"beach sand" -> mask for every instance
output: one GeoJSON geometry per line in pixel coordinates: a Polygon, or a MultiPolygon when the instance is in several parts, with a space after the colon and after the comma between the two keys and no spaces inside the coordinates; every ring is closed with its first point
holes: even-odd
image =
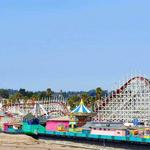
{"type": "Polygon", "coordinates": [[[66,146],[62,144],[49,142],[45,142],[44,140],[40,141],[33,138],[29,136],[25,135],[12,135],[8,134],[0,133],[0,150],[85,150],[85,148],[70,146],[66,146]]]}
{"type": "Polygon", "coordinates": [[[48,139],[50,140],[43,139],[37,140],[29,136],[25,135],[16,135],[0,133],[0,150],[89,150],[127,150],[127,149],[134,150],[149,150],[150,148],[150,146],[137,146],[133,147],[131,143],[131,146],[127,146],[119,147],[115,144],[104,147],[103,144],[99,145],[90,144],[84,143],[81,141],[77,142],[71,141],[62,140],[54,139],[48,139]]]}

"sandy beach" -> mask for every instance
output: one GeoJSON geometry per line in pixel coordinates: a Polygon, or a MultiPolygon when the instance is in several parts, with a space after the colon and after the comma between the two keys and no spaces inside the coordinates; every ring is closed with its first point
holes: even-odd
{"type": "Polygon", "coordinates": [[[0,134],[0,150],[71,150],[69,149],[75,150],[80,149],[82,148],[78,148],[67,146],[61,145],[53,143],[47,143],[43,141],[36,140],[33,138],[29,136],[23,135],[12,135],[1,133],[0,134]]]}
{"type": "Polygon", "coordinates": [[[12,135],[8,134],[0,133],[0,150],[71,150],[69,149],[74,150],[85,150],[89,148],[82,148],[84,147],[76,144],[76,147],[74,144],[73,146],[64,144],[58,142],[50,141],[41,140],[37,140],[29,136],[25,135],[12,135]]]}
{"type": "Polygon", "coordinates": [[[117,147],[114,143],[114,146],[108,146],[87,144],[83,143],[80,141],[79,143],[71,141],[59,140],[52,139],[48,140],[44,139],[37,140],[29,136],[25,135],[12,135],[8,134],[0,133],[0,150],[89,150],[123,150],[127,149],[134,150],[140,149],[138,150],[148,150],[150,149],[149,146],[137,146],[133,147],[129,146],[117,147]]]}

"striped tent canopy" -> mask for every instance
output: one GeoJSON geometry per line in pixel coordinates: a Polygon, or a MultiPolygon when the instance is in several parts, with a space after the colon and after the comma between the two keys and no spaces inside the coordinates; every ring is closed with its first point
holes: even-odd
{"type": "Polygon", "coordinates": [[[87,108],[84,104],[83,100],[81,98],[81,101],[79,105],[80,106],[78,106],[70,113],[92,113],[92,111],[87,108]]]}

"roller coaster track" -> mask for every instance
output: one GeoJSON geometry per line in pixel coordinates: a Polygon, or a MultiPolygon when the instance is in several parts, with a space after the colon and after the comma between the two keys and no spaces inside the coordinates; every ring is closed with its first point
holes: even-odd
{"type": "MultiPolygon", "coordinates": [[[[69,114],[69,110],[68,110],[66,101],[64,100],[55,99],[53,100],[45,100],[37,101],[37,103],[38,103],[43,106],[43,107],[47,112],[50,116],[52,113],[52,116],[55,112],[57,115],[57,117],[67,115],[69,114]]],[[[3,109],[6,111],[13,112],[11,113],[16,113],[20,112],[21,113],[26,114],[31,111],[33,110],[34,106],[36,103],[36,101],[33,105],[33,103],[20,103],[9,105],[11,104],[7,105],[3,105],[3,109]]]]}
{"type": "MultiPolygon", "coordinates": [[[[110,120],[112,121],[113,120],[113,116],[117,116],[117,114],[119,115],[120,113],[120,118],[118,117],[117,121],[121,120],[125,121],[126,120],[123,116],[121,119],[121,115],[122,117],[124,113],[128,118],[127,120],[132,119],[135,117],[139,117],[142,121],[144,117],[145,114],[145,119],[147,119],[149,118],[150,108],[147,107],[150,106],[150,81],[147,79],[143,77],[138,76],[132,78],[122,86],[110,95],[103,100],[98,101],[95,109],[97,113],[101,112],[101,114],[99,114],[100,117],[103,116],[103,119],[110,120]],[[143,112],[143,117],[142,114],[142,110],[143,112]]],[[[100,120],[100,119],[101,118],[97,119],[100,120]]]]}
{"type": "MultiPolygon", "coordinates": [[[[145,81],[145,82],[149,87],[150,89],[150,80],[147,79],[143,77],[140,77],[136,76],[138,77],[134,77],[131,79],[127,81],[129,82],[126,82],[122,87],[121,85],[120,89],[118,89],[115,91],[114,91],[112,95],[108,96],[107,100],[105,101],[107,102],[103,102],[102,105],[105,106],[110,102],[108,101],[113,99],[112,98],[116,97],[116,96],[125,90],[128,86],[128,85],[132,84],[130,83],[136,79],[139,79],[141,81],[145,81]]],[[[101,107],[98,108],[101,109],[101,107]]],[[[97,107],[96,111],[98,109],[97,107]]]]}

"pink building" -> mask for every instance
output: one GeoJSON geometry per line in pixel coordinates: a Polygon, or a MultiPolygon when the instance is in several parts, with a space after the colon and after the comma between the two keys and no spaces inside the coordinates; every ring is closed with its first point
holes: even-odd
{"type": "Polygon", "coordinates": [[[118,129],[108,128],[92,128],[91,130],[91,134],[99,135],[103,135],[116,136],[126,136],[126,130],[122,129],[118,129]]]}
{"type": "Polygon", "coordinates": [[[4,123],[3,126],[3,131],[7,131],[8,129],[9,123],[4,123]]]}
{"type": "Polygon", "coordinates": [[[58,118],[50,119],[46,122],[46,130],[53,131],[57,131],[59,127],[60,129],[60,127],[64,128],[64,130],[68,129],[69,128],[69,124],[70,118],[67,116],[58,118]]]}

